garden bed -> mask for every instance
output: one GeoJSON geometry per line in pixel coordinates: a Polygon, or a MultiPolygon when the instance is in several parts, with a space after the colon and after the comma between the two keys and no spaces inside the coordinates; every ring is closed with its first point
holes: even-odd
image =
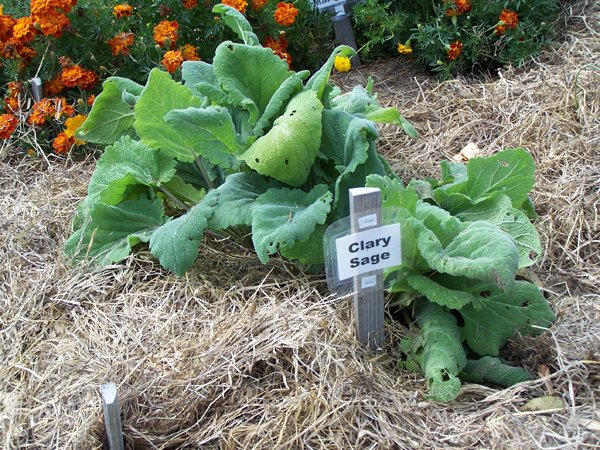
{"type": "Polygon", "coordinates": [[[4,148],[0,162],[0,261],[0,338],[3,365],[0,369],[0,436],[2,448],[101,448],[103,428],[99,384],[113,380],[119,388],[126,441],[130,448],[470,448],[591,448],[600,442],[600,416],[597,405],[600,382],[600,210],[600,116],[598,68],[592,65],[600,56],[599,5],[583,0],[566,12],[569,23],[563,43],[523,69],[504,69],[495,78],[434,81],[399,59],[374,62],[336,77],[337,84],[351,87],[373,76],[381,106],[397,106],[422,134],[411,141],[394,126],[381,127],[379,147],[403,179],[436,175],[439,160],[452,158],[472,142],[486,155],[508,147],[525,146],[535,158],[537,183],[533,195],[545,249],[543,261],[524,276],[540,283],[558,317],[549,333],[510,344],[504,356],[524,366],[541,378],[504,389],[466,383],[457,401],[443,405],[425,400],[425,379],[398,367],[395,347],[407,331],[391,320],[386,325],[387,346],[382,356],[370,356],[354,339],[352,303],[329,297],[322,277],[275,258],[264,267],[251,251],[216,236],[208,236],[193,269],[182,279],[164,270],[143,250],[120,264],[102,268],[69,266],[61,251],[77,201],[85,195],[94,160],[20,160],[4,148]],[[550,395],[563,399],[564,407],[547,411],[523,409],[530,399],[550,395]]]}

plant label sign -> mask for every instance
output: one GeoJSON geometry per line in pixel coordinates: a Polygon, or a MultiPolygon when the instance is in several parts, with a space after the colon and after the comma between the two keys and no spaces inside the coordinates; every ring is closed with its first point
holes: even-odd
{"type": "MultiPolygon", "coordinates": [[[[366,273],[400,265],[401,261],[400,242],[400,224],[397,223],[373,228],[336,239],[335,243],[337,258],[338,279],[342,281],[366,273]]],[[[362,219],[369,220],[369,215],[362,219]]]]}
{"type": "Polygon", "coordinates": [[[329,9],[329,8],[333,9],[337,6],[338,6],[342,5],[346,3],[346,0],[312,0],[313,5],[321,11],[325,9],[329,9]]]}

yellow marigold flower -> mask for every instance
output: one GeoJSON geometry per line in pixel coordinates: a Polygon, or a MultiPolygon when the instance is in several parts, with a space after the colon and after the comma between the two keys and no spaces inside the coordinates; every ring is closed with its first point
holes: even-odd
{"type": "Polygon", "coordinates": [[[130,5],[126,3],[118,5],[116,5],[113,9],[113,15],[118,19],[131,16],[133,13],[133,7],[130,5]]]}
{"type": "Polygon", "coordinates": [[[78,146],[84,145],[85,141],[75,138],[75,133],[78,128],[86,121],[87,115],[78,114],[76,116],[69,118],[65,121],[65,128],[64,132],[68,137],[72,137],[74,140],[74,144],[78,146]]]}
{"type": "Polygon", "coordinates": [[[339,56],[339,55],[335,57],[334,64],[335,69],[340,72],[347,72],[350,70],[351,66],[351,62],[349,58],[344,56],[339,56]]]}
{"type": "Polygon", "coordinates": [[[62,132],[57,135],[52,144],[52,146],[56,154],[65,154],[69,152],[75,143],[74,138],[67,136],[65,132],[62,132]]]}
{"type": "Polygon", "coordinates": [[[184,61],[197,61],[201,60],[197,52],[197,48],[190,44],[186,44],[179,48],[179,50],[182,54],[184,61]]]}
{"type": "Polygon", "coordinates": [[[245,14],[246,12],[247,6],[248,4],[246,0],[222,0],[221,3],[225,5],[230,6],[233,8],[237,9],[240,13],[245,14]]]}
{"type": "Polygon", "coordinates": [[[299,11],[294,7],[293,3],[279,2],[274,13],[274,20],[279,24],[283,26],[288,27],[294,23],[299,11]]]}
{"type": "Polygon", "coordinates": [[[170,50],[171,49],[175,48],[178,37],[178,31],[179,25],[177,21],[172,21],[164,20],[157,24],[154,28],[153,33],[154,41],[161,47],[165,47],[168,41],[170,50]]]}
{"type": "Polygon", "coordinates": [[[163,57],[162,64],[169,73],[173,73],[180,67],[183,62],[183,54],[179,51],[167,51],[163,57]]]}
{"type": "Polygon", "coordinates": [[[413,50],[409,43],[404,44],[400,43],[397,44],[397,49],[398,53],[403,54],[412,54],[413,52],[413,50]]]}
{"type": "Polygon", "coordinates": [[[120,32],[111,39],[107,41],[108,45],[111,47],[111,51],[113,56],[122,55],[129,55],[129,48],[133,43],[134,38],[134,34],[130,32],[120,32]]]}
{"type": "Polygon", "coordinates": [[[183,0],[182,5],[184,8],[188,9],[192,9],[197,6],[198,3],[197,0],[183,0]]]}
{"type": "Polygon", "coordinates": [[[8,114],[2,114],[0,117],[0,139],[9,139],[16,128],[18,124],[18,119],[14,115],[8,114]]]}

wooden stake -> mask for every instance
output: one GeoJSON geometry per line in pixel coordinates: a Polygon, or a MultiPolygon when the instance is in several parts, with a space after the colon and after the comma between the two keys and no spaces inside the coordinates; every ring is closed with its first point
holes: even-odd
{"type": "MultiPolygon", "coordinates": [[[[353,277],[354,293],[355,326],[357,338],[360,342],[369,347],[371,351],[378,352],[382,350],[384,342],[384,304],[383,271],[380,270],[366,274],[353,277]]],[[[376,188],[355,188],[349,190],[351,229],[352,233],[361,232],[381,225],[381,191],[376,188]]]]}
{"type": "Polygon", "coordinates": [[[101,384],[101,392],[105,426],[107,440],[109,450],[124,450],[124,444],[121,421],[119,404],[117,396],[117,389],[114,383],[101,384]]]}

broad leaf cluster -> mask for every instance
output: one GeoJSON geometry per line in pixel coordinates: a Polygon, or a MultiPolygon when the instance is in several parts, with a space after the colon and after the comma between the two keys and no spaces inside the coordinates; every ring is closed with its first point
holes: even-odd
{"type": "Polygon", "coordinates": [[[554,316],[539,288],[530,282],[517,279],[518,271],[535,263],[542,253],[539,237],[528,216],[533,214],[528,194],[534,183],[534,166],[532,157],[523,149],[509,149],[487,158],[475,158],[465,164],[442,162],[441,180],[413,181],[405,188],[399,180],[375,175],[367,177],[367,186],[381,188],[384,209],[389,216],[386,220],[402,223],[402,266],[389,270],[386,275],[391,291],[398,293],[399,303],[407,306],[414,301],[415,317],[419,331],[418,337],[404,341],[401,346],[410,366],[419,366],[428,379],[431,397],[442,402],[454,399],[460,391],[460,378],[476,381],[486,380],[499,384],[509,385],[528,378],[526,371],[503,364],[498,357],[501,349],[515,333],[535,335],[552,323],[554,316]]]}
{"type": "Polygon", "coordinates": [[[415,132],[395,108],[379,108],[371,84],[344,94],[329,81],[335,56],[353,56],[354,50],[345,46],[338,47],[321,69],[311,76],[308,71],[294,72],[271,49],[262,47],[245,18],[233,8],[221,4],[214,7],[243,43],[225,41],[217,47],[212,64],[199,61],[187,61],[182,68],[183,83],[175,82],[168,73],[154,69],[143,86],[124,78],[113,77],[106,80],[88,118],[78,131],[77,137],[87,141],[107,145],[89,185],[87,198],[79,207],[73,234],[66,244],[66,252],[77,259],[88,258],[105,265],[123,260],[137,243],[145,242],[163,266],[182,276],[195,261],[205,231],[252,236],[253,245],[262,263],[275,253],[304,262],[322,262],[323,256],[320,243],[327,223],[348,214],[347,189],[364,185],[367,174],[385,174],[387,166],[374,149],[377,133],[375,122],[397,123],[413,136],[415,132]]]}

